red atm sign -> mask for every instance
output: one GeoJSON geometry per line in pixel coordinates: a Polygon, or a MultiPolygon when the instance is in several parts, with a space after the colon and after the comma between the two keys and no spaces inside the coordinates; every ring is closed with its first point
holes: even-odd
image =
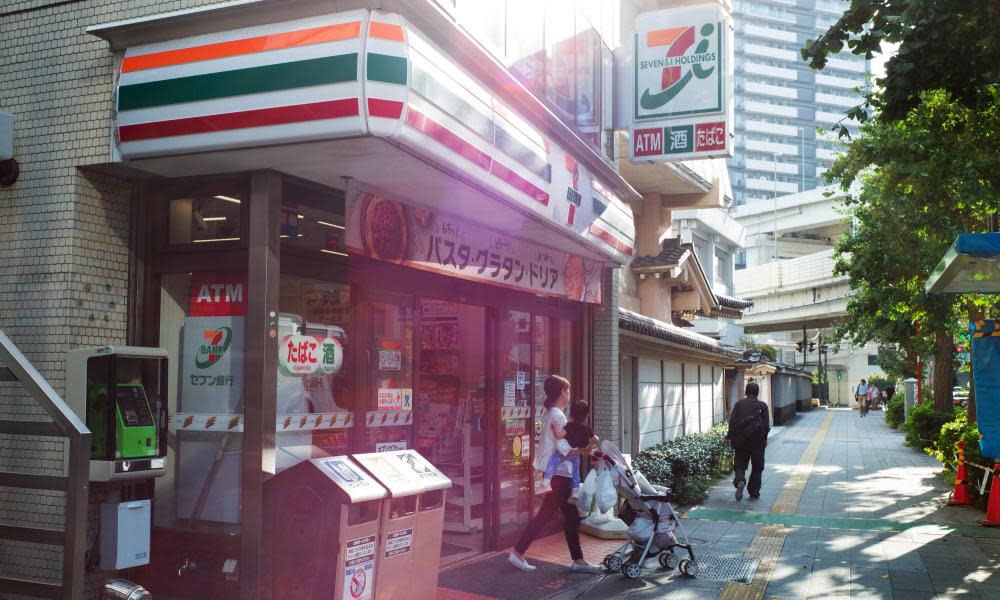
{"type": "Polygon", "coordinates": [[[689,155],[707,152],[725,150],[727,134],[725,121],[678,125],[634,130],[632,140],[633,157],[650,157],[684,155],[689,155]]]}

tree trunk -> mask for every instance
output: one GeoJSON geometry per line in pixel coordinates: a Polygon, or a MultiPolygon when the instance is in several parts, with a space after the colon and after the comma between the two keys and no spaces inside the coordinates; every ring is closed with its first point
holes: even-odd
{"type": "Polygon", "coordinates": [[[952,392],[954,375],[953,354],[954,348],[951,334],[943,327],[936,327],[934,331],[935,338],[933,400],[935,409],[944,412],[951,413],[953,409],[952,392]]]}

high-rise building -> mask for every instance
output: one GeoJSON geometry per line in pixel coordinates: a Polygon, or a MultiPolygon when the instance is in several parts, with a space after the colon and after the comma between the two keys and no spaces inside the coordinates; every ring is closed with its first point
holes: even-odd
{"type": "Polygon", "coordinates": [[[836,22],[848,5],[845,0],[736,0],[732,3],[735,33],[735,156],[728,161],[735,204],[741,204],[811,189],[823,184],[821,176],[830,166],[842,147],[834,133],[818,133],[817,128],[830,130],[843,119],[846,111],[860,102],[859,88],[866,86],[871,62],[846,51],[830,58],[823,71],[813,71],[801,57],[800,50],[808,40],[818,37],[836,22]]]}

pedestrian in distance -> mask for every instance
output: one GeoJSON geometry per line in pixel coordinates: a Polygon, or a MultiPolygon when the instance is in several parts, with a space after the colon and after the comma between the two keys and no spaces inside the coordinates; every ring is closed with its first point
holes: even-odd
{"type": "Polygon", "coordinates": [[[768,405],[758,399],[759,387],[757,383],[751,382],[746,385],[744,398],[737,402],[730,414],[728,432],[726,440],[735,450],[735,468],[733,484],[736,489],[735,499],[741,501],[746,487],[752,501],[759,498],[765,461],[765,452],[769,430],[768,405]],[[751,469],[749,482],[744,478],[748,464],[751,469]]]}
{"type": "Polygon", "coordinates": [[[890,382],[886,387],[884,391],[885,395],[884,406],[887,409],[888,404],[892,399],[895,393],[895,389],[894,384],[890,382]]]}
{"type": "Polygon", "coordinates": [[[864,418],[867,414],[867,403],[868,389],[869,387],[865,379],[861,379],[855,391],[856,400],[858,404],[860,416],[864,418]]]}
{"type": "Polygon", "coordinates": [[[880,391],[876,384],[870,383],[868,387],[868,390],[866,398],[866,408],[865,415],[867,416],[868,412],[876,407],[880,397],[880,391]]]}
{"type": "MultiPolygon", "coordinates": [[[[552,474],[550,485],[552,489],[547,492],[537,514],[529,522],[508,557],[509,562],[515,567],[523,571],[532,572],[537,568],[527,562],[524,554],[535,539],[558,511],[562,511],[565,538],[572,560],[571,571],[589,573],[602,573],[602,568],[584,560],[578,529],[581,518],[575,504],[569,502],[573,492],[573,475],[570,461],[561,461],[552,474]]],[[[555,375],[551,375],[544,380],[543,387],[546,398],[544,402],[545,410],[539,442],[537,446],[534,468],[539,471],[545,471],[551,461],[552,456],[557,450],[558,440],[566,436],[567,419],[564,412],[570,400],[570,384],[565,378],[555,375]]],[[[573,448],[568,451],[569,456],[592,455],[596,447],[591,443],[582,449],[573,448]]]]}

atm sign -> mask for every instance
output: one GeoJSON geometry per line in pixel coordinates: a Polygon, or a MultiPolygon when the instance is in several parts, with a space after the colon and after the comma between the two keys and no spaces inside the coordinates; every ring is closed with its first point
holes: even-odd
{"type": "Polygon", "coordinates": [[[210,272],[193,274],[191,278],[189,316],[245,316],[247,312],[247,274],[243,272],[210,272]]]}

